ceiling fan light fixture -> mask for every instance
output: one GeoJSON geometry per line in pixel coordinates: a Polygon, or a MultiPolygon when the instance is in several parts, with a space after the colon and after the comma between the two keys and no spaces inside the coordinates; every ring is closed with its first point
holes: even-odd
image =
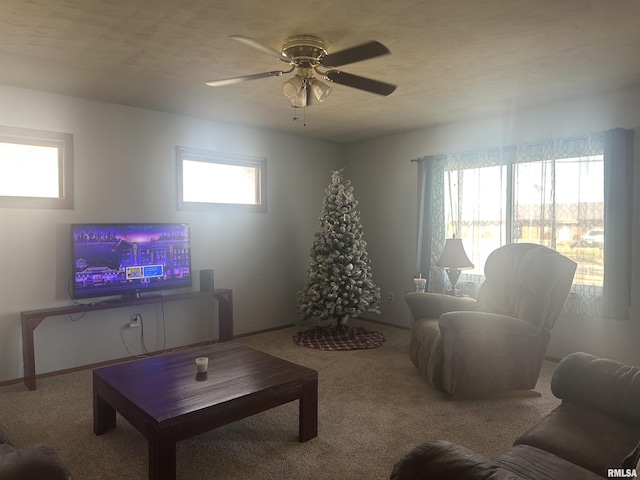
{"type": "Polygon", "coordinates": [[[298,94],[294,97],[289,99],[291,104],[295,108],[302,108],[307,106],[311,103],[309,102],[310,98],[309,91],[305,82],[303,84],[298,94]]]}
{"type": "Polygon", "coordinates": [[[320,102],[322,102],[331,94],[332,88],[325,83],[317,79],[313,79],[311,82],[311,89],[315,98],[320,102]]]}
{"type": "Polygon", "coordinates": [[[303,88],[303,84],[304,84],[303,80],[300,76],[296,75],[283,83],[283,92],[289,99],[293,101],[297,97],[298,97],[300,93],[303,88]]]}

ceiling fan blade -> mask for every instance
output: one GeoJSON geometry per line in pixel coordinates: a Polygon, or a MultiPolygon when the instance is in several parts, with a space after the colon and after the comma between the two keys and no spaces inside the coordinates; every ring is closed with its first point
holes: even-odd
{"type": "Polygon", "coordinates": [[[290,72],[276,71],[271,71],[262,73],[237,77],[206,82],[206,85],[210,86],[215,87],[225,86],[235,84],[246,81],[264,78],[271,77],[275,77],[290,72]]]}
{"type": "Polygon", "coordinates": [[[330,70],[324,74],[326,79],[335,83],[351,87],[372,93],[385,96],[389,95],[394,92],[397,86],[383,82],[355,75],[336,70],[330,70]]]}
{"type": "Polygon", "coordinates": [[[372,41],[367,43],[329,54],[320,59],[320,64],[325,67],[337,67],[391,53],[383,44],[376,41],[372,41]]]}
{"type": "Polygon", "coordinates": [[[274,49],[256,40],[251,38],[238,35],[230,35],[229,38],[240,42],[286,63],[290,63],[291,61],[288,57],[274,49]]]}

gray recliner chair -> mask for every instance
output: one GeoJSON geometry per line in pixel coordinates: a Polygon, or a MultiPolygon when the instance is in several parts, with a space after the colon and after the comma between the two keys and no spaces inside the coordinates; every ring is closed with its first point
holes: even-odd
{"type": "Polygon", "coordinates": [[[413,316],[411,339],[409,348],[411,360],[432,386],[454,398],[478,398],[494,396],[523,395],[537,396],[535,388],[551,336],[551,330],[565,303],[578,264],[556,251],[538,244],[520,243],[505,245],[491,253],[485,264],[485,280],[480,288],[476,299],[431,293],[407,293],[404,298],[413,316]]]}

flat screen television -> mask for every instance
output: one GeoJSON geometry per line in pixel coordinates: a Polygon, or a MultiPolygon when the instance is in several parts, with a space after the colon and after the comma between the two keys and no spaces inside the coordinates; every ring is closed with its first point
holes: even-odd
{"type": "Polygon", "coordinates": [[[192,286],[190,235],[189,224],[177,223],[94,223],[92,224],[71,224],[73,279],[71,293],[73,299],[112,296],[120,296],[119,299],[126,300],[140,298],[143,293],[188,287],[192,286]]]}

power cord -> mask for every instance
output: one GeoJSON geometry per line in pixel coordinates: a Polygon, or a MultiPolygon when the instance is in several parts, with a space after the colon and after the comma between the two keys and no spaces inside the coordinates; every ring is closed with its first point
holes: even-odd
{"type": "Polygon", "coordinates": [[[142,357],[146,357],[154,355],[159,355],[165,353],[167,348],[167,341],[166,324],[164,302],[160,302],[161,308],[161,316],[163,340],[163,345],[161,350],[157,352],[150,352],[146,346],[144,327],[144,320],[142,314],[135,314],[132,318],[131,322],[136,322],[140,324],[140,343],[142,354],[135,354],[131,352],[127,344],[124,335],[124,331],[131,329],[130,324],[123,325],[120,329],[120,338],[129,356],[133,356],[138,358],[142,357]]]}
{"type": "Polygon", "coordinates": [[[141,355],[132,353],[126,343],[126,341],[124,335],[124,331],[126,330],[130,330],[130,328],[128,324],[126,325],[121,326],[120,331],[120,335],[121,341],[127,352],[130,357],[134,357],[139,358],[146,357],[146,355],[141,355]]]}
{"type": "Polygon", "coordinates": [[[120,337],[124,347],[129,355],[130,356],[138,358],[148,357],[150,354],[146,347],[144,339],[144,323],[143,318],[141,314],[137,314],[132,317],[132,321],[128,324],[121,326],[120,331],[120,337]],[[131,329],[131,322],[139,322],[140,326],[140,330],[141,334],[140,338],[142,354],[134,354],[129,348],[126,342],[124,335],[124,331],[131,329]]]}
{"type": "Polygon", "coordinates": [[[144,337],[144,323],[143,318],[141,314],[136,314],[133,318],[137,320],[140,324],[140,342],[141,350],[144,354],[148,355],[151,353],[147,350],[144,337]]]}

